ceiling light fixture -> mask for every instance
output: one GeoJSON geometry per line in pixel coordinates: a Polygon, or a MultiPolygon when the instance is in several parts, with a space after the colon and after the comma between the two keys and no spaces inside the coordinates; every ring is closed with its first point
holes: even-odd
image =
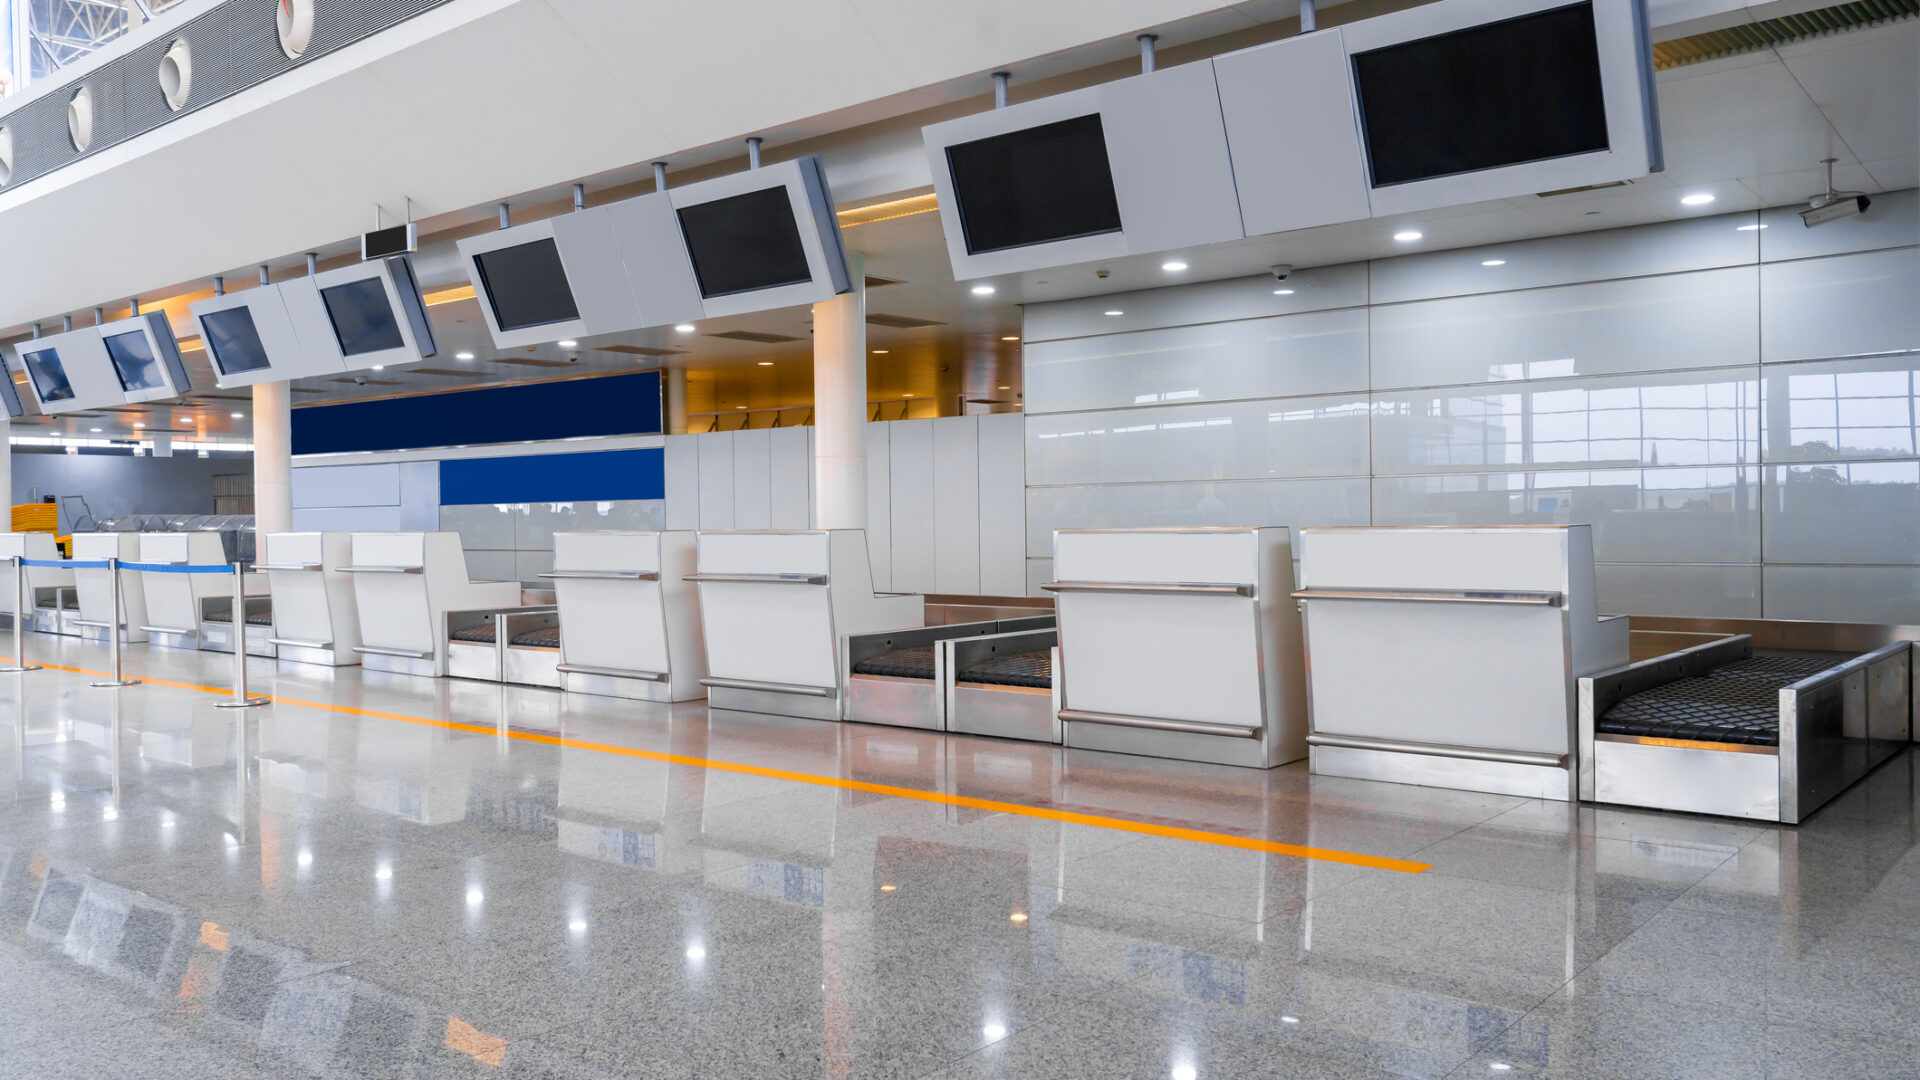
{"type": "Polygon", "coordinates": [[[1005,391],[1011,389],[1011,385],[1000,385],[1002,386],[997,386],[997,390],[1005,391]]]}
{"type": "Polygon", "coordinates": [[[905,393],[901,396],[904,398],[912,398],[914,395],[911,393],[905,393]]]}
{"type": "Polygon", "coordinates": [[[374,371],[379,371],[384,370],[384,365],[372,365],[370,369],[374,371]]]}
{"type": "Polygon", "coordinates": [[[1287,296],[1295,294],[1295,290],[1290,288],[1281,288],[1273,290],[1273,295],[1280,296],[1287,296]]]}
{"type": "Polygon", "coordinates": [[[144,429],[145,425],[146,424],[137,422],[132,425],[136,429],[144,429]]]}
{"type": "Polygon", "coordinates": [[[230,417],[234,419],[240,419],[244,418],[245,414],[241,412],[230,412],[230,417]]]}
{"type": "Polygon", "coordinates": [[[693,324],[678,324],[673,328],[677,333],[684,334],[690,334],[695,332],[696,328],[693,324]]]}
{"type": "Polygon", "coordinates": [[[95,433],[101,433],[102,429],[98,427],[90,428],[90,432],[95,433]]]}
{"type": "Polygon", "coordinates": [[[1017,342],[1021,340],[1020,336],[1014,335],[1012,336],[1002,336],[1001,340],[1004,342],[1017,342]]]}
{"type": "Polygon", "coordinates": [[[455,354],[456,359],[462,361],[471,361],[475,359],[475,354],[469,351],[462,351],[455,354]]]}
{"type": "Polygon", "coordinates": [[[1506,260],[1502,259],[1486,259],[1479,264],[1485,267],[1498,267],[1506,264],[1506,260]]]}
{"type": "Polygon", "coordinates": [[[871,351],[873,355],[887,355],[890,350],[882,349],[873,349],[871,351]]]}
{"type": "Polygon", "coordinates": [[[971,287],[971,292],[977,296],[985,296],[992,295],[996,292],[996,288],[992,285],[988,284],[978,284],[971,287]]]}
{"type": "Polygon", "coordinates": [[[1168,272],[1181,272],[1188,269],[1188,263],[1178,260],[1171,260],[1162,264],[1162,270],[1168,272]]]}
{"type": "Polygon", "coordinates": [[[760,362],[757,362],[757,366],[774,366],[774,363],[769,361],[764,361],[760,362]]]}
{"type": "Polygon", "coordinates": [[[568,349],[578,348],[578,342],[573,340],[563,340],[557,343],[559,348],[568,349]]]}
{"type": "Polygon", "coordinates": [[[1690,207],[1704,206],[1713,203],[1716,197],[1712,193],[1697,192],[1683,196],[1680,200],[1682,205],[1690,207]]]}
{"type": "Polygon", "coordinates": [[[1106,316],[1111,317],[1115,317],[1124,315],[1124,311],[1117,309],[1110,309],[1102,313],[1106,316]]]}
{"type": "Polygon", "coordinates": [[[1393,240],[1404,243],[1417,241],[1423,238],[1423,233],[1417,230],[1408,229],[1399,231],[1393,234],[1393,240]]]}
{"type": "Polygon", "coordinates": [[[1744,232],[1751,231],[1756,231],[1768,228],[1768,224],[1761,223],[1757,224],[1747,224],[1736,227],[1736,231],[1740,231],[1744,232]]]}

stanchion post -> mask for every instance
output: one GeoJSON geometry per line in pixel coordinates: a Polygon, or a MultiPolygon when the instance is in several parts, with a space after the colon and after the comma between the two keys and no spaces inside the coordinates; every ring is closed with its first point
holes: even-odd
{"type": "Polygon", "coordinates": [[[14,656],[12,665],[0,667],[0,673],[14,673],[41,670],[41,666],[27,663],[24,656],[24,641],[23,622],[28,616],[29,609],[26,600],[24,565],[24,555],[12,556],[14,584],[13,645],[14,656]]]}
{"type": "Polygon", "coordinates": [[[245,708],[271,704],[270,699],[265,697],[250,697],[248,690],[246,654],[246,628],[244,582],[245,565],[237,559],[232,565],[233,581],[231,624],[233,632],[234,672],[234,696],[232,700],[214,703],[218,708],[245,708]]]}
{"type": "Polygon", "coordinates": [[[121,588],[120,561],[116,556],[106,559],[110,587],[111,609],[109,632],[109,642],[111,657],[111,675],[110,680],[90,683],[93,687],[114,688],[140,684],[140,680],[124,678],[122,672],[122,642],[124,615],[121,588]]]}

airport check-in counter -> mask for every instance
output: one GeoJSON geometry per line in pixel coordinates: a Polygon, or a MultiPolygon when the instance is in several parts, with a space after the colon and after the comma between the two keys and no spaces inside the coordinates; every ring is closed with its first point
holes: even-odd
{"type": "MultiPolygon", "coordinates": [[[[474,582],[469,579],[459,534],[450,532],[396,532],[392,533],[353,533],[350,542],[350,564],[340,569],[351,576],[358,615],[361,644],[352,647],[366,669],[439,677],[450,674],[450,612],[487,613],[520,608],[521,588],[518,582],[474,582]]],[[[497,657],[496,648],[472,649],[497,657]]]]}
{"type": "MultiPolygon", "coordinates": [[[[261,538],[260,562],[254,568],[265,576],[272,601],[269,643],[280,660],[331,666],[361,664],[359,616],[353,575],[346,572],[352,558],[352,534],[341,532],[268,533],[261,538]]],[[[253,627],[248,625],[249,652],[254,654],[253,627]]]]}
{"type": "Polygon", "coordinates": [[[844,661],[850,637],[920,627],[926,622],[923,597],[874,593],[864,529],[795,531],[716,531],[697,534],[697,572],[687,579],[697,582],[709,674],[703,680],[711,708],[779,714],[826,720],[845,719],[844,661]]]}
{"type": "MultiPolygon", "coordinates": [[[[194,649],[202,647],[202,623],[208,614],[229,611],[232,604],[232,576],[228,574],[140,573],[147,617],[142,627],[153,646],[194,649]]],[[[211,532],[136,533],[140,563],[155,565],[218,566],[227,562],[219,535],[211,532]]]]}
{"type": "Polygon", "coordinates": [[[558,668],[560,635],[558,607],[553,605],[449,611],[446,615],[446,637],[450,677],[560,688],[561,684],[558,668]]]}
{"type": "Polygon", "coordinates": [[[1058,714],[1065,746],[1263,768],[1304,757],[1307,725],[1299,616],[1292,602],[1293,568],[1288,528],[1061,529],[1054,532],[1055,581],[1042,586],[1056,595],[1060,649],[1058,714]]]}
{"type": "MultiPolygon", "coordinates": [[[[23,567],[25,602],[33,630],[50,633],[75,633],[73,629],[60,627],[62,612],[77,613],[73,571],[65,568],[43,567],[23,567]]],[[[55,561],[61,558],[56,538],[50,533],[0,532],[0,559],[21,558],[38,561],[55,561]]],[[[0,611],[12,615],[16,601],[11,576],[0,582],[0,611]]],[[[11,574],[11,566],[0,566],[0,572],[11,574]]]]}
{"type": "Polygon", "coordinates": [[[947,639],[940,644],[944,668],[945,715],[948,731],[1060,744],[1060,653],[1056,617],[1038,617],[1002,620],[992,635],[947,639]]]}
{"type": "Polygon", "coordinates": [[[1906,747],[1913,737],[1914,645],[1905,639],[1874,644],[1831,624],[1758,622],[1747,627],[1766,636],[1773,648],[1757,651],[1752,634],[1738,633],[1579,679],[1579,793],[1585,801],[1796,824],[1906,747]]]}
{"type": "MultiPolygon", "coordinates": [[[[81,617],[72,621],[87,639],[106,641],[114,622],[112,592],[112,572],[105,568],[78,568],[73,571],[81,617]]],[[[117,559],[124,562],[139,562],[140,534],[128,533],[76,533],[70,538],[75,562],[117,559]]],[[[149,640],[145,627],[149,622],[141,572],[121,569],[119,582],[121,601],[120,632],[125,643],[143,643],[149,640]]]]}
{"type": "Polygon", "coordinates": [[[565,532],[555,534],[554,569],[539,576],[553,582],[561,620],[570,630],[557,636],[559,685],[568,691],[664,702],[696,700],[708,694],[701,682],[707,672],[697,587],[685,579],[697,569],[697,537],[691,530],[655,532],[565,532]]]}
{"type": "MultiPolygon", "coordinates": [[[[849,636],[843,656],[842,684],[846,690],[845,720],[935,730],[949,730],[954,675],[952,647],[956,642],[998,638],[1014,630],[1047,635],[1046,648],[1052,648],[1053,615],[944,624],[849,636]]],[[[990,644],[980,654],[983,658],[995,654],[990,644]]],[[[1048,716],[1045,725],[1050,731],[1055,721],[1048,716]]]]}
{"type": "Polygon", "coordinates": [[[1562,800],[1576,797],[1576,678],[1626,664],[1628,653],[1627,619],[1597,617],[1590,526],[1304,528],[1300,600],[1305,626],[1312,715],[1311,768],[1316,773],[1562,800]]]}

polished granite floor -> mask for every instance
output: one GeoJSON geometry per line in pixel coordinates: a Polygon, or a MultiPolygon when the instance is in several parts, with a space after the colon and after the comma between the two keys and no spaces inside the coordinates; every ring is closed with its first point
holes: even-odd
{"type": "Polygon", "coordinates": [[[191,685],[92,688],[102,650],[35,635],[33,658],[80,669],[0,677],[0,1077],[1166,1077],[1920,1077],[1920,783],[1908,754],[1796,829],[1311,777],[1298,765],[1263,773],[893,729],[726,714],[454,681],[254,663],[254,688],[283,700],[253,711],[214,709],[230,658],[133,648],[128,671],[191,685]],[[1235,847],[1249,838],[1430,865],[1421,873],[1235,847]]]}

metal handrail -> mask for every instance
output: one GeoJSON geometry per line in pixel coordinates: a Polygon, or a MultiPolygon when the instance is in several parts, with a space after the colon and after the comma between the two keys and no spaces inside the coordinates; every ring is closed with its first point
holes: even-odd
{"type": "Polygon", "coordinates": [[[708,677],[699,680],[700,685],[712,688],[733,689],[782,693],[820,697],[833,697],[837,695],[836,688],[783,683],[708,677]]]}
{"type": "Polygon", "coordinates": [[[598,570],[555,570],[536,574],[539,579],[623,580],[654,581],[659,580],[659,573],[654,571],[598,570]]]}
{"type": "Polygon", "coordinates": [[[431,650],[423,652],[383,647],[362,645],[352,647],[355,653],[398,657],[413,659],[432,659],[435,653],[431,650]]]}
{"type": "Polygon", "coordinates": [[[1311,733],[1305,738],[1308,745],[1381,751],[1522,765],[1567,768],[1569,755],[1537,752],[1517,751],[1380,739],[1369,737],[1311,733]]]}
{"type": "Polygon", "coordinates": [[[1251,598],[1257,595],[1255,585],[1240,583],[1188,583],[1055,581],[1041,584],[1040,588],[1053,592],[1071,592],[1152,595],[1168,594],[1234,596],[1251,598]]]}
{"type": "Polygon", "coordinates": [[[1556,591],[1498,590],[1337,590],[1305,589],[1293,592],[1291,596],[1298,600],[1346,600],[1487,604],[1558,607],[1564,602],[1564,594],[1556,591]]]}
{"type": "Polygon", "coordinates": [[[816,585],[828,585],[828,577],[824,574],[742,573],[697,573],[684,576],[683,580],[697,582],[726,583],[750,583],[816,585]]]}
{"type": "Polygon", "coordinates": [[[1057,715],[1061,721],[1089,723],[1112,726],[1129,727],[1197,734],[1255,739],[1262,738],[1264,728],[1133,716],[1074,709],[1060,709],[1057,715]]]}
{"type": "Polygon", "coordinates": [[[663,682],[668,680],[667,673],[642,671],[584,665],[563,664],[556,665],[557,672],[630,679],[642,681],[663,682]]]}

